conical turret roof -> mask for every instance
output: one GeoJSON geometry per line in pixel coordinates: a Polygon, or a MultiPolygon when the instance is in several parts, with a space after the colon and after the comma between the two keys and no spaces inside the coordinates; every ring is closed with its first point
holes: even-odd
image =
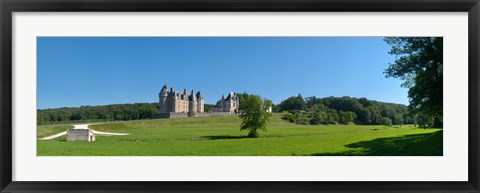
{"type": "Polygon", "coordinates": [[[196,95],[196,98],[199,99],[203,99],[203,96],[202,96],[200,91],[198,91],[196,95]]]}
{"type": "Polygon", "coordinates": [[[189,100],[192,101],[196,101],[197,100],[195,94],[194,96],[194,91],[193,88],[189,97],[189,100]]]}
{"type": "Polygon", "coordinates": [[[167,85],[165,84],[162,88],[160,92],[162,93],[166,93],[167,91],[167,85]]]}
{"type": "Polygon", "coordinates": [[[231,91],[225,100],[230,100],[232,97],[232,93],[231,91]]]}

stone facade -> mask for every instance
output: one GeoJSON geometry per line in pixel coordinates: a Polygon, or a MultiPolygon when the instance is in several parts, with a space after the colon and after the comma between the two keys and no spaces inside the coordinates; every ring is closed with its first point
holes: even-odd
{"type": "Polygon", "coordinates": [[[193,93],[193,89],[192,92],[189,97],[189,107],[188,116],[191,117],[195,117],[197,114],[197,99],[195,95],[193,93]]]}
{"type": "Polygon", "coordinates": [[[172,86],[169,92],[167,85],[164,85],[161,90],[159,94],[159,113],[185,113],[189,115],[194,116],[198,113],[203,113],[204,109],[204,99],[200,92],[194,93],[193,89],[190,95],[187,94],[187,90],[184,89],[183,93],[174,91],[176,90],[172,86]]]}
{"type": "Polygon", "coordinates": [[[239,106],[239,98],[238,94],[234,92],[230,92],[228,96],[225,98],[223,95],[222,97],[217,103],[216,107],[210,109],[209,112],[213,112],[211,113],[218,112],[223,112],[231,114],[238,114],[239,112],[238,110],[239,106]]]}
{"type": "Polygon", "coordinates": [[[152,119],[169,118],[174,118],[195,117],[206,116],[225,115],[238,114],[239,98],[238,94],[233,92],[229,93],[227,97],[222,96],[222,99],[217,102],[217,106],[210,109],[208,113],[204,113],[204,99],[200,92],[197,92],[195,95],[193,89],[189,95],[186,89],[182,92],[176,92],[172,86],[169,91],[167,85],[164,85],[161,90],[159,94],[159,111],[152,114],[152,119]]]}
{"type": "Polygon", "coordinates": [[[95,136],[91,130],[89,129],[70,129],[68,130],[67,131],[67,141],[95,141],[95,136]]]}

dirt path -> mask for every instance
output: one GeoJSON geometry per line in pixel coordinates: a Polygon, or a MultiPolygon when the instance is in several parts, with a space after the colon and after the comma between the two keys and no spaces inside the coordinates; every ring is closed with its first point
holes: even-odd
{"type": "Polygon", "coordinates": [[[91,130],[94,134],[99,135],[109,136],[113,135],[118,136],[129,135],[129,133],[119,133],[103,132],[99,131],[91,130]]]}
{"type": "MultiPolygon", "coordinates": [[[[93,130],[88,127],[89,125],[93,125],[91,124],[78,124],[76,125],[72,125],[75,127],[72,129],[90,129],[95,135],[108,136],[116,136],[131,135],[128,133],[119,133],[105,132],[93,130]]],[[[48,140],[57,138],[67,134],[67,131],[62,132],[58,133],[57,134],[41,138],[38,139],[42,140],[48,140]]]]}
{"type": "Polygon", "coordinates": [[[60,137],[67,134],[67,131],[62,132],[58,133],[57,134],[41,138],[39,139],[42,140],[48,140],[53,139],[59,137],[60,137]]]}

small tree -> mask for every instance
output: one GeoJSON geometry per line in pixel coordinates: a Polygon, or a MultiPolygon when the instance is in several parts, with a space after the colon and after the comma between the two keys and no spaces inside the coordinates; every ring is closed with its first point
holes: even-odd
{"type": "Polygon", "coordinates": [[[385,128],[388,127],[392,126],[392,120],[390,118],[384,117],[381,119],[381,124],[384,125],[385,128]]]}
{"type": "Polygon", "coordinates": [[[326,118],[327,116],[325,112],[314,112],[316,113],[312,113],[311,118],[312,119],[308,122],[312,125],[326,124],[326,118]]]}
{"type": "Polygon", "coordinates": [[[284,120],[286,120],[292,123],[294,122],[294,117],[292,113],[287,113],[283,115],[282,118],[284,120]]]}
{"type": "Polygon", "coordinates": [[[249,130],[248,137],[254,138],[259,136],[257,130],[262,130],[266,131],[267,130],[266,126],[272,114],[266,111],[272,104],[270,100],[262,100],[260,96],[256,95],[244,95],[240,102],[240,108],[242,109],[240,112],[240,118],[243,119],[240,130],[249,130]]]}
{"type": "Polygon", "coordinates": [[[356,117],[356,114],[353,112],[349,111],[345,112],[343,111],[339,111],[338,115],[339,119],[339,123],[343,124],[347,124],[354,121],[356,117]]]}
{"type": "Polygon", "coordinates": [[[433,116],[431,116],[425,113],[420,112],[415,115],[415,121],[417,125],[421,128],[426,129],[428,126],[428,128],[432,126],[434,122],[434,120],[433,116]]]}

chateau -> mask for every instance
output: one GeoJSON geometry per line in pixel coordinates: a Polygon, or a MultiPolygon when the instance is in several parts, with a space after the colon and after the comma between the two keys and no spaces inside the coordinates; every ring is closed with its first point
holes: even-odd
{"type": "Polygon", "coordinates": [[[193,88],[190,95],[187,94],[187,90],[185,88],[183,92],[184,93],[176,92],[172,86],[170,89],[170,91],[168,91],[167,85],[164,85],[159,94],[159,113],[171,113],[169,112],[178,113],[187,113],[191,116],[195,116],[195,114],[204,112],[204,101],[203,97],[200,92],[200,91],[194,94],[193,88]]]}
{"type": "Polygon", "coordinates": [[[218,101],[216,106],[212,108],[208,112],[204,112],[204,99],[200,91],[194,94],[193,88],[189,95],[186,88],[183,92],[177,92],[172,86],[169,91],[167,85],[164,85],[161,90],[159,94],[159,111],[152,114],[152,119],[165,118],[195,117],[200,116],[223,115],[238,114],[239,98],[236,93],[232,92],[225,98],[224,96],[218,101]]]}
{"type": "Polygon", "coordinates": [[[238,114],[239,102],[239,98],[238,94],[234,92],[230,92],[226,99],[223,95],[222,97],[217,103],[216,107],[212,108],[209,109],[209,112],[228,112],[231,114],[238,114]]]}

